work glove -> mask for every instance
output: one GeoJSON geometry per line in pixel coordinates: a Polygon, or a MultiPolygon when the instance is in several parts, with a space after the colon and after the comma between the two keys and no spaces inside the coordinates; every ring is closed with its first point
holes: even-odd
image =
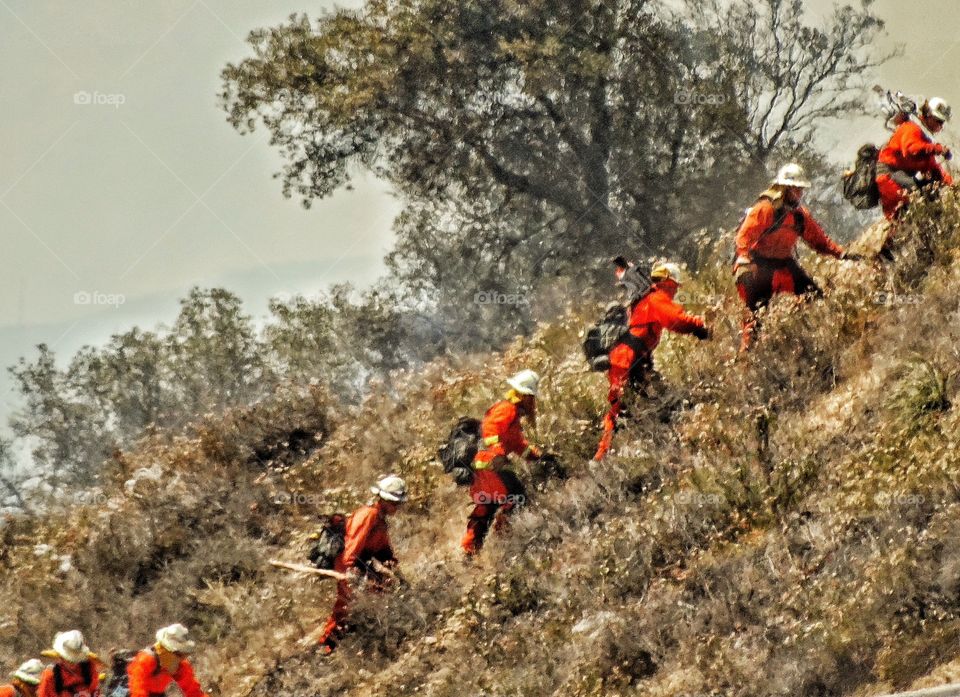
{"type": "Polygon", "coordinates": [[[950,161],[952,158],[952,150],[948,147],[944,147],[942,153],[943,156],[945,160],[950,161]]]}
{"type": "Polygon", "coordinates": [[[706,327],[697,327],[692,333],[697,339],[702,340],[706,340],[710,339],[712,334],[710,329],[706,327]]]}

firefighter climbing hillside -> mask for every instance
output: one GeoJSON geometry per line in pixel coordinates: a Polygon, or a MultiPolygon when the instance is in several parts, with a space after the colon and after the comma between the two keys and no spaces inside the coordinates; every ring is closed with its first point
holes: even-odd
{"type": "Polygon", "coordinates": [[[55,662],[43,671],[38,689],[38,697],[98,697],[100,682],[99,671],[101,666],[99,660],[86,644],[83,634],[78,629],[57,634],[54,639],[52,649],[43,652],[44,656],[53,658],[55,662]]]}
{"type": "Polygon", "coordinates": [[[473,463],[475,472],[470,492],[475,507],[468,518],[467,529],[461,543],[464,553],[471,556],[479,552],[492,524],[499,530],[505,528],[510,513],[525,501],[526,494],[517,476],[506,468],[509,455],[516,455],[533,461],[541,457],[541,451],[527,441],[523,434],[521,419],[535,425],[539,379],[538,374],[531,370],[522,370],[507,381],[510,388],[504,399],[493,405],[483,416],[481,428],[481,447],[473,463]]]}
{"type": "MultiPolygon", "coordinates": [[[[610,406],[603,420],[603,435],[593,460],[601,461],[608,453],[621,411],[625,387],[629,386],[639,391],[644,387],[653,371],[653,352],[659,343],[663,329],[682,334],[691,334],[700,339],[709,339],[709,332],[702,319],[687,314],[674,298],[681,284],[681,271],[674,263],[661,263],[654,266],[650,276],[652,283],[648,290],[632,300],[628,322],[628,330],[609,353],[608,379],[609,383],[608,399],[610,406]]],[[[628,269],[626,263],[617,258],[617,274],[620,279],[628,269]]]]}
{"type": "Polygon", "coordinates": [[[841,259],[860,260],[861,256],[847,253],[825,233],[806,208],[801,203],[803,193],[810,185],[801,166],[791,163],[782,167],[770,187],[760,195],[757,201],[747,212],[737,232],[734,271],[738,293],[746,307],[742,328],[741,352],[750,348],[757,326],[757,312],[769,303],[773,296],[780,293],[821,295],[822,291],[810,276],[800,267],[795,258],[796,244],[801,239],[817,253],[841,259]]]}
{"type": "Polygon", "coordinates": [[[346,623],[353,592],[352,586],[365,579],[369,588],[375,591],[383,590],[387,586],[397,562],[389,536],[387,520],[407,498],[406,482],[398,476],[390,475],[380,479],[370,490],[376,498],[352,513],[346,520],[343,549],[336,557],[334,568],[337,572],[348,574],[351,578],[338,581],[335,604],[319,640],[321,654],[329,654],[334,651],[347,628],[346,623]]]}
{"type": "Polygon", "coordinates": [[[195,675],[188,657],[195,650],[195,643],[190,637],[188,629],[180,623],[163,628],[156,632],[154,645],[137,653],[127,668],[129,697],[149,697],[174,693],[189,697],[206,697],[195,675]]]}
{"type": "Polygon", "coordinates": [[[952,185],[953,181],[949,172],[937,161],[938,156],[950,161],[952,154],[950,149],[934,141],[932,136],[940,132],[951,115],[951,107],[942,99],[934,96],[920,107],[919,120],[905,119],[900,123],[887,143],[879,152],[876,181],[885,217],[894,222],[905,212],[911,194],[918,191],[933,193],[939,185],[952,185]]]}

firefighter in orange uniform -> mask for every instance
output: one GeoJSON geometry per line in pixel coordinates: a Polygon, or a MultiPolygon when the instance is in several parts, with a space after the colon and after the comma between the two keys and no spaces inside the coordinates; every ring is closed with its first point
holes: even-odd
{"type": "Polygon", "coordinates": [[[11,683],[0,687],[0,697],[36,697],[38,687],[44,668],[43,663],[36,659],[31,659],[22,664],[11,676],[11,683]]]}
{"type": "Polygon", "coordinates": [[[934,135],[940,132],[951,115],[951,108],[942,98],[934,97],[923,104],[920,110],[919,123],[908,119],[899,124],[887,144],[879,151],[876,182],[880,193],[883,211],[886,218],[893,221],[899,218],[905,210],[911,193],[922,189],[926,190],[941,185],[951,185],[953,181],[951,175],[937,160],[938,155],[948,160],[953,156],[950,149],[932,140],[928,133],[934,135]]]}
{"type": "Polygon", "coordinates": [[[370,490],[377,498],[353,512],[347,519],[344,540],[344,548],[335,560],[334,571],[351,574],[352,579],[338,581],[335,604],[319,640],[321,653],[328,655],[334,651],[347,628],[346,623],[353,592],[352,585],[361,576],[366,578],[372,590],[379,591],[386,587],[388,579],[383,572],[396,566],[397,562],[389,536],[387,520],[408,496],[405,481],[398,476],[390,475],[379,480],[370,490]]]}
{"type": "Polygon", "coordinates": [[[168,694],[168,690],[175,686],[183,697],[206,697],[195,675],[188,657],[195,649],[195,642],[190,638],[188,629],[181,624],[175,624],[158,630],[156,634],[156,643],[151,647],[139,652],[127,666],[129,697],[156,697],[168,694]]]}
{"type": "Polygon", "coordinates": [[[736,256],[734,271],[738,293],[746,308],[742,328],[741,352],[749,349],[757,328],[757,312],[771,301],[773,296],[780,293],[822,295],[822,291],[812,278],[800,267],[795,258],[796,245],[800,239],[817,253],[841,259],[860,260],[861,256],[847,253],[826,234],[801,201],[804,190],[811,186],[801,166],[788,163],[780,169],[771,187],[761,194],[756,204],[749,209],[736,234],[736,256]]]}
{"type": "Polygon", "coordinates": [[[99,676],[100,664],[98,659],[89,649],[82,634],[79,630],[58,633],[55,637],[52,650],[43,651],[43,655],[55,659],[54,664],[45,669],[42,675],[38,689],[37,697],[100,697],[99,676]]]}
{"type": "Polygon", "coordinates": [[[651,273],[652,286],[631,304],[629,316],[629,329],[623,340],[609,352],[610,366],[607,372],[609,385],[608,400],[610,407],[603,420],[603,435],[593,460],[600,462],[608,453],[621,411],[624,392],[628,384],[640,390],[645,384],[653,369],[652,353],[659,343],[664,329],[681,334],[691,334],[700,339],[708,339],[709,333],[702,319],[687,314],[681,305],[673,300],[681,284],[681,273],[679,267],[672,263],[662,263],[654,266],[651,273]]]}
{"type": "Polygon", "coordinates": [[[539,377],[533,370],[523,370],[506,381],[510,388],[505,398],[489,408],[482,419],[481,432],[481,448],[473,461],[474,479],[470,489],[474,507],[468,519],[466,532],[460,545],[467,556],[473,556],[480,551],[492,524],[499,530],[504,529],[511,511],[526,500],[525,490],[516,475],[505,468],[512,454],[531,460],[541,458],[541,451],[526,440],[523,433],[522,419],[535,425],[539,377]]]}

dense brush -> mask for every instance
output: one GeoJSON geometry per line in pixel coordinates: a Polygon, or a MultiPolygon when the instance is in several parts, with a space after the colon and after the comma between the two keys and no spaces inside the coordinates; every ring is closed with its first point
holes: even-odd
{"type": "Polygon", "coordinates": [[[75,502],[45,516],[8,521],[3,529],[2,654],[7,665],[39,651],[57,629],[80,626],[97,648],[143,645],[162,623],[186,621],[201,640],[197,670],[217,694],[228,695],[585,695],[863,695],[946,679],[960,673],[960,542],[960,460],[954,377],[959,367],[960,207],[951,193],[943,207],[918,205],[901,229],[895,266],[805,260],[827,292],[822,301],[781,300],[764,318],[761,337],[749,356],[736,356],[739,309],[721,251],[705,246],[703,268],[683,291],[690,310],[706,314],[715,331],[712,343],[668,336],[656,355],[663,382],[655,399],[635,403],[606,463],[590,465],[607,392],[603,375],[585,372],[577,335],[596,309],[576,308],[499,354],[433,363],[417,374],[404,374],[354,408],[337,406],[317,391],[280,390],[272,399],[197,423],[192,436],[175,439],[152,435],[113,462],[114,476],[93,501],[75,502]],[[494,536],[478,561],[467,565],[457,552],[469,498],[444,477],[435,450],[458,415],[478,415],[499,395],[504,377],[525,366],[544,374],[541,414],[532,439],[559,455],[569,476],[564,480],[522,465],[533,495],[506,535],[494,536]],[[264,562],[273,555],[300,561],[321,514],[348,509],[364,499],[371,480],[391,470],[407,478],[413,498],[393,523],[392,533],[409,585],[390,593],[360,596],[353,610],[353,629],[335,655],[324,660],[296,643],[321,624],[332,601],[332,584],[271,569],[264,562]]]}

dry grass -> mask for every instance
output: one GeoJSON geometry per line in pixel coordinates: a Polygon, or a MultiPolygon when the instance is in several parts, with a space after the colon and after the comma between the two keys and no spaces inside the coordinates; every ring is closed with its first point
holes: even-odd
{"type": "Polygon", "coordinates": [[[583,372],[577,335],[585,320],[573,311],[500,354],[433,364],[372,395],[360,406],[330,408],[321,394],[292,392],[199,425],[193,438],[171,441],[155,436],[118,460],[116,476],[97,505],[78,505],[40,519],[9,521],[4,529],[2,605],[6,631],[0,641],[8,665],[42,648],[56,629],[81,625],[98,648],[144,644],[155,627],[175,619],[191,623],[203,643],[197,669],[218,695],[619,695],[862,695],[908,686],[958,660],[960,628],[960,489],[955,375],[959,367],[960,209],[951,198],[944,210],[919,205],[902,232],[901,259],[892,271],[849,263],[807,260],[828,294],[821,302],[777,304],[765,320],[762,337],[748,359],[735,360],[738,306],[720,253],[705,249],[705,267],[687,290],[692,309],[706,313],[717,331],[711,344],[671,336],[657,355],[665,386],[657,400],[641,405],[615,442],[616,454],[600,467],[586,464],[598,438],[605,391],[603,376],[583,372]],[[502,379],[520,367],[534,367],[546,376],[536,439],[561,456],[570,476],[560,481],[529,470],[534,498],[506,536],[494,537],[477,564],[464,565],[456,548],[469,505],[433,460],[436,447],[458,415],[479,413],[497,396],[502,379]],[[363,499],[370,480],[392,469],[409,479],[414,499],[394,522],[393,533],[410,585],[391,594],[362,596],[353,614],[356,629],[328,661],[298,649],[296,641],[322,623],[332,599],[332,586],[266,568],[270,555],[299,559],[320,513],[347,509],[363,499]],[[316,448],[288,444],[294,431],[312,434],[316,448]],[[68,554],[74,569],[58,572],[68,554]]]}

